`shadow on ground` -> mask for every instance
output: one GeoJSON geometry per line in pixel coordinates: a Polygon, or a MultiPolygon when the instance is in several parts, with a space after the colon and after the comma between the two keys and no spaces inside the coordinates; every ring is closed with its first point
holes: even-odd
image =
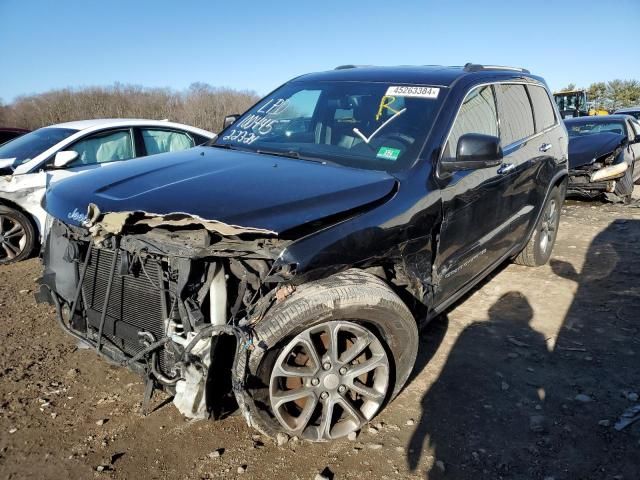
{"type": "MultiPolygon", "coordinates": [[[[422,416],[410,441],[407,461],[409,469],[417,473],[424,455],[430,452],[447,467],[445,472],[435,464],[425,475],[432,479],[440,478],[473,479],[486,478],[541,479],[552,477],[556,480],[592,478],[640,479],[640,421],[619,432],[612,427],[624,410],[639,402],[629,391],[640,392],[639,354],[640,350],[640,221],[615,220],[592,241],[580,273],[571,263],[555,260],[550,264],[555,275],[576,282],[577,291],[556,338],[547,338],[529,326],[534,314],[525,292],[511,291],[503,295],[489,310],[489,318],[481,318],[464,328],[450,352],[441,374],[422,398],[422,416]]],[[[446,323],[435,323],[431,333],[446,329],[446,323]]],[[[436,339],[426,341],[427,352],[440,342],[436,339]]],[[[428,352],[417,367],[419,371],[432,355],[428,352]]]]}

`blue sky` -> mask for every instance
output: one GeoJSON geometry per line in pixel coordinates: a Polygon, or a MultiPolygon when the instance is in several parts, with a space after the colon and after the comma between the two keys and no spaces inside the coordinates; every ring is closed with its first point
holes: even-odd
{"type": "Polygon", "coordinates": [[[545,77],[553,90],[572,82],[580,86],[616,78],[640,78],[640,44],[637,29],[640,19],[640,0],[575,0],[553,1],[491,0],[407,1],[371,0],[364,2],[325,0],[321,2],[291,1],[183,1],[0,0],[0,99],[9,103],[15,96],[69,86],[108,85],[117,82],[182,89],[197,81],[265,93],[297,74],[328,69],[345,63],[391,65],[404,64],[438,64],[457,65],[472,62],[523,66],[545,77]],[[615,30],[615,35],[606,35],[606,30],[615,30]]]}

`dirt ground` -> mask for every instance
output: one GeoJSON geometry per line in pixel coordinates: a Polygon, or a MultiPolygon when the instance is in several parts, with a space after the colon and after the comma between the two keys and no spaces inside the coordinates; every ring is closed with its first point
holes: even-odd
{"type": "MultiPolygon", "coordinates": [[[[551,264],[535,269],[508,264],[423,332],[420,357],[409,385],[355,440],[321,444],[291,441],[280,447],[248,428],[238,415],[221,421],[187,422],[170,403],[145,418],[138,413],[144,388],[138,376],[100,360],[93,352],[77,348],[76,343],[59,330],[50,307],[36,305],[31,294],[40,271],[38,259],[0,268],[0,478],[206,479],[210,478],[311,479],[324,470],[326,478],[347,479],[422,478],[485,479],[640,479],[640,421],[618,432],[613,426],[624,411],[640,402],[640,202],[629,206],[569,201],[564,208],[559,235],[551,264]]],[[[164,399],[156,395],[156,406],[164,399]]]]}

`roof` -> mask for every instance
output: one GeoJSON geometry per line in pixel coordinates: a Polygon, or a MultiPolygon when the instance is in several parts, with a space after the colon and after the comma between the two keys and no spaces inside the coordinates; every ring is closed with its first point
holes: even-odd
{"type": "Polygon", "coordinates": [[[503,67],[466,68],[462,66],[443,66],[426,65],[422,66],[344,66],[334,70],[307,74],[299,77],[293,81],[365,81],[389,83],[411,84],[417,82],[430,85],[448,87],[461,77],[470,76],[475,76],[479,78],[484,78],[488,76],[509,78],[518,77],[525,77],[543,81],[538,77],[532,75],[521,69],[514,69],[503,67]]]}
{"type": "Polygon", "coordinates": [[[583,93],[587,91],[583,89],[578,89],[576,90],[566,90],[555,92],[554,91],[553,95],[563,95],[572,94],[583,93]]]}
{"type": "Polygon", "coordinates": [[[565,119],[565,122],[571,122],[569,123],[578,122],[593,123],[593,122],[597,123],[602,122],[602,123],[613,120],[617,120],[622,121],[631,116],[620,114],[614,114],[612,115],[604,115],[586,116],[570,118],[565,119]]]}
{"type": "Polygon", "coordinates": [[[30,130],[22,128],[14,127],[4,127],[0,126],[0,131],[7,132],[13,132],[26,133],[30,132],[30,130]]]}
{"type": "Polygon", "coordinates": [[[631,107],[623,108],[619,109],[614,112],[615,114],[629,112],[639,112],[640,110],[640,106],[634,106],[636,107],[631,107]]]}
{"type": "Polygon", "coordinates": [[[48,126],[47,128],[66,128],[79,131],[88,129],[92,129],[114,127],[139,126],[176,127],[199,133],[211,137],[212,133],[192,126],[161,120],[139,119],[91,119],[87,120],[83,120],[67,122],[48,126]]]}

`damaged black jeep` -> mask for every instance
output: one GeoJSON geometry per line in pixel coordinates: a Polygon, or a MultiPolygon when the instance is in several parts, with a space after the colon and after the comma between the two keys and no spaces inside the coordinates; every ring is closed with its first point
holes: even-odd
{"type": "Polygon", "coordinates": [[[181,413],[196,418],[224,415],[224,400],[233,396],[249,424],[269,435],[284,433],[315,441],[333,440],[360,428],[404,387],[417,355],[419,325],[442,312],[503,261],[511,259],[530,267],[547,263],[555,240],[567,180],[567,134],[543,80],[522,69],[467,64],[463,67],[343,67],[332,71],[301,76],[283,85],[229,124],[210,145],[117,166],[58,183],[46,195],[46,209],[53,218],[48,230],[40,299],[54,303],[61,327],[106,357],[141,373],[147,380],[146,400],[155,387],[168,390],[181,413]]]}

